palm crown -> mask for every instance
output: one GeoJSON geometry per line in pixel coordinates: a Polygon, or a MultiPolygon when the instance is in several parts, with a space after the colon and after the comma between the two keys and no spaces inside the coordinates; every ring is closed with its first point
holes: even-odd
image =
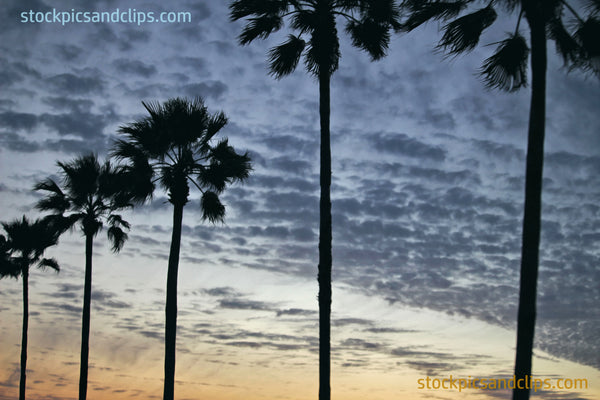
{"type": "Polygon", "coordinates": [[[138,200],[143,200],[151,196],[157,182],[167,191],[171,203],[175,205],[184,205],[188,200],[190,182],[202,193],[201,205],[204,218],[212,222],[221,221],[224,217],[225,209],[218,196],[225,188],[227,184],[246,179],[251,169],[250,160],[248,154],[237,154],[226,138],[213,145],[211,140],[228,121],[223,112],[210,114],[200,97],[191,101],[176,97],[163,103],[142,103],[150,115],[140,120],[120,128],[119,133],[124,134],[127,138],[116,140],[113,153],[116,158],[128,161],[125,171],[137,178],[131,197],[138,200]]]}
{"type": "Polygon", "coordinates": [[[16,278],[22,275],[26,269],[33,265],[43,268],[48,267],[57,271],[59,270],[59,266],[55,260],[51,258],[42,258],[43,253],[47,248],[57,244],[58,240],[58,232],[52,229],[51,225],[42,220],[37,220],[30,222],[24,215],[21,220],[17,220],[7,223],[3,222],[2,225],[7,235],[6,237],[0,235],[0,277],[10,276],[16,278]]]}
{"type": "Polygon", "coordinates": [[[61,175],[62,190],[58,183],[52,179],[48,178],[36,184],[33,189],[48,192],[47,196],[39,201],[36,206],[41,210],[55,213],[48,218],[49,222],[57,225],[57,229],[64,231],[79,223],[85,235],[95,236],[102,228],[105,221],[109,226],[107,234],[112,244],[113,251],[119,251],[128,237],[124,229],[129,229],[129,223],[122,219],[121,215],[113,212],[131,206],[123,192],[123,185],[125,176],[121,170],[113,166],[107,161],[101,165],[94,153],[85,156],[81,156],[70,162],[57,162],[61,175]]]}
{"type": "Polygon", "coordinates": [[[384,56],[389,44],[391,27],[397,26],[398,11],[393,0],[372,1],[360,0],[306,0],[302,1],[286,0],[236,0],[230,6],[230,14],[232,21],[248,17],[248,22],[239,37],[240,43],[245,45],[258,38],[263,39],[283,27],[285,18],[289,17],[291,26],[298,34],[290,34],[287,41],[271,49],[269,53],[270,71],[275,77],[279,78],[293,72],[303,54],[307,70],[316,76],[325,73],[331,74],[337,70],[340,56],[338,35],[335,20],[338,15],[346,19],[346,30],[351,36],[353,45],[368,52],[374,60],[384,56]]]}
{"type": "Polygon", "coordinates": [[[530,50],[527,41],[518,30],[523,16],[531,23],[540,23],[544,25],[550,39],[555,42],[557,51],[562,57],[566,66],[589,71],[600,76],[600,45],[597,39],[600,35],[600,2],[596,0],[587,0],[589,15],[583,19],[566,0],[491,0],[484,2],[477,0],[440,1],[436,0],[405,0],[402,4],[408,15],[400,27],[399,31],[410,31],[430,20],[452,21],[446,23],[438,48],[445,50],[451,55],[455,55],[473,50],[477,45],[484,30],[491,26],[497,17],[496,9],[501,8],[510,11],[519,10],[514,32],[508,34],[507,38],[499,42],[495,53],[483,62],[480,72],[487,86],[508,91],[515,91],[527,85],[527,62],[530,50]],[[464,10],[478,3],[485,3],[484,7],[456,18],[464,10]],[[573,21],[565,21],[569,13],[573,21]]]}

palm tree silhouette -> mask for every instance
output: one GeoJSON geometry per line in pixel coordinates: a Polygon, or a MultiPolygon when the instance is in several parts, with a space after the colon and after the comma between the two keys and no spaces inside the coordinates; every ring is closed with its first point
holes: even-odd
{"type": "MultiPolygon", "coordinates": [[[[589,15],[584,19],[564,0],[492,0],[484,7],[455,19],[445,25],[443,35],[438,46],[453,55],[469,51],[475,48],[483,31],[495,21],[498,16],[493,6],[501,6],[510,11],[519,10],[515,31],[499,44],[495,53],[484,62],[480,72],[487,86],[508,91],[517,90],[527,85],[527,61],[531,50],[532,87],[529,120],[525,184],[525,198],[523,226],[515,369],[516,379],[525,379],[531,375],[531,369],[536,311],[536,299],[541,219],[541,203],[544,151],[547,54],[547,40],[555,40],[557,50],[567,66],[593,72],[600,76],[600,48],[598,39],[600,35],[600,1],[590,1],[589,15]],[[524,17],[530,28],[529,47],[526,40],[520,33],[520,21],[524,17]],[[565,10],[576,19],[576,24],[565,24],[565,10]],[[569,31],[568,26],[574,26],[573,31],[569,31]]],[[[457,16],[470,5],[478,2],[474,0],[438,1],[405,0],[401,5],[410,13],[400,30],[409,31],[431,19],[448,20],[457,16]]],[[[513,400],[525,400],[529,399],[529,389],[514,387],[513,400]]]]}
{"type": "Polygon", "coordinates": [[[107,235],[114,252],[120,251],[128,237],[125,231],[129,229],[129,223],[115,212],[131,206],[122,194],[124,176],[120,170],[111,165],[108,160],[102,165],[95,154],[88,154],[66,163],[60,162],[56,163],[60,169],[62,189],[54,180],[48,178],[36,184],[34,189],[46,192],[47,196],[39,201],[36,206],[40,210],[54,212],[46,220],[58,230],[64,232],[78,225],[85,236],[85,275],[83,308],[79,392],[79,400],[86,400],[87,391],[91,296],[93,240],[106,221],[108,225],[107,235]]]}
{"type": "Polygon", "coordinates": [[[339,42],[335,19],[340,16],[346,20],[346,30],[350,35],[354,46],[368,52],[373,60],[384,58],[390,39],[390,28],[396,25],[398,13],[394,0],[289,0],[271,1],[237,0],[230,4],[230,16],[233,21],[245,18],[249,20],[239,37],[240,44],[245,45],[256,39],[263,39],[283,27],[286,18],[290,19],[290,25],[298,34],[290,34],[286,42],[271,49],[269,53],[270,73],[278,79],[293,72],[303,54],[307,71],[318,79],[320,109],[320,192],[319,255],[318,273],[319,297],[319,399],[326,400],[330,399],[330,320],[332,296],[331,283],[332,259],[332,230],[330,190],[331,182],[330,111],[330,81],[333,73],[337,70],[340,57],[339,42]],[[309,37],[307,42],[303,36],[309,37]]]}
{"type": "Polygon", "coordinates": [[[59,271],[59,264],[53,258],[42,258],[43,254],[47,248],[56,245],[58,241],[59,233],[43,220],[37,220],[30,222],[24,215],[23,218],[9,223],[1,223],[7,236],[0,235],[0,278],[8,277],[21,278],[23,286],[23,315],[20,371],[19,400],[25,400],[26,384],[26,374],[28,331],[29,305],[29,293],[28,284],[30,267],[35,265],[42,269],[47,267],[59,271]]]}
{"type": "Polygon", "coordinates": [[[133,123],[120,127],[119,132],[126,138],[117,140],[112,154],[116,158],[127,162],[125,169],[137,182],[133,187],[132,198],[140,202],[152,196],[157,181],[166,192],[173,207],[173,229],[168,264],[166,292],[165,352],[164,371],[164,400],[172,400],[174,396],[177,314],[177,280],[182,227],[183,209],[189,198],[189,183],[193,185],[202,193],[201,204],[203,219],[214,223],[224,220],[225,208],[218,197],[230,183],[246,180],[251,170],[250,157],[246,154],[237,154],[226,138],[212,146],[213,137],[228,123],[224,112],[210,114],[200,97],[191,101],[183,98],[174,98],[162,103],[142,103],[150,115],[133,123]]]}

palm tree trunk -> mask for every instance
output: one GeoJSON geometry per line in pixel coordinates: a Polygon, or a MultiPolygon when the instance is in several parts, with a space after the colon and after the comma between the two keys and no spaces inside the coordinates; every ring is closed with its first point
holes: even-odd
{"type": "Polygon", "coordinates": [[[81,349],[80,370],[79,393],[79,400],[85,400],[87,396],[88,364],[89,354],[90,318],[91,320],[91,297],[92,275],[93,234],[88,233],[86,236],[86,250],[84,292],[84,296],[82,318],[82,330],[81,349]]]}
{"type": "Polygon", "coordinates": [[[174,204],[172,237],[168,265],[168,271],[166,293],[166,303],[165,342],[164,383],[164,387],[163,400],[174,400],[174,387],[176,347],[177,313],[177,289],[178,267],[182,227],[183,210],[184,204],[174,204]]]}
{"type": "Polygon", "coordinates": [[[29,268],[25,267],[22,272],[23,294],[23,313],[22,336],[20,370],[19,400],[25,400],[26,381],[27,346],[28,338],[28,319],[29,315],[28,306],[28,286],[29,268]]]}
{"type": "Polygon", "coordinates": [[[526,169],[524,219],[523,224],[521,270],[517,331],[515,371],[516,382],[523,382],[519,385],[515,385],[513,392],[513,400],[529,400],[529,394],[534,336],[536,313],[536,297],[539,256],[539,250],[541,223],[541,204],[543,169],[545,125],[545,102],[547,58],[545,24],[542,18],[528,18],[531,32],[532,95],[531,99],[526,169]]]}
{"type": "Polygon", "coordinates": [[[332,225],[330,192],[331,182],[331,159],[330,136],[330,75],[327,68],[322,68],[319,77],[320,115],[321,144],[320,149],[320,217],[319,240],[319,261],[318,272],[319,294],[318,298],[319,306],[319,400],[329,400],[331,392],[330,385],[330,322],[332,295],[331,277],[332,273],[332,225]]]}

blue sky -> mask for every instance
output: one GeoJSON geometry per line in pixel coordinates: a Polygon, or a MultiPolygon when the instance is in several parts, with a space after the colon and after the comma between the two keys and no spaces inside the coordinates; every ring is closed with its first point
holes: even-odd
{"type": "MultiPolygon", "coordinates": [[[[178,393],[194,388],[214,398],[265,397],[294,398],[316,395],[317,366],[318,96],[316,81],[301,69],[278,82],[267,74],[267,50],[285,39],[286,29],[267,40],[240,47],[236,39],[243,24],[229,22],[226,2],[178,0],[165,5],[148,1],[53,1],[4,1],[0,21],[0,220],[35,214],[33,183],[57,172],[55,164],[94,150],[104,158],[119,126],[145,115],[141,100],[163,101],[174,96],[203,96],[210,111],[224,110],[230,121],[222,132],[238,150],[249,150],[255,169],[247,183],[230,188],[223,198],[227,208],[226,224],[213,226],[201,222],[197,193],[185,208],[180,279],[178,393]],[[66,10],[101,11],[133,8],[146,11],[190,11],[193,22],[168,24],[21,24],[20,11],[66,10]]],[[[432,50],[439,35],[434,23],[405,36],[393,35],[387,58],[374,64],[342,35],[340,67],[332,79],[333,229],[333,396],[426,397],[416,389],[416,377],[455,375],[510,375],[513,361],[529,91],[509,94],[486,90],[476,71],[495,46],[480,46],[467,56],[447,60],[432,50]]],[[[548,73],[546,160],[544,175],[543,218],[534,373],[585,377],[599,383],[600,282],[600,155],[599,83],[592,78],[564,70],[551,45],[548,73]]],[[[164,193],[156,193],[153,203],[126,214],[133,226],[122,254],[112,255],[102,232],[97,238],[94,263],[90,390],[97,398],[149,398],[160,393],[161,378],[164,295],[171,215],[164,193]]],[[[63,265],[59,275],[34,271],[31,286],[30,398],[51,398],[47,388],[52,385],[58,398],[75,397],[78,366],[79,324],[83,287],[83,239],[74,231],[51,252],[63,265]]],[[[12,280],[0,281],[0,360],[0,398],[12,398],[18,379],[18,346],[20,342],[20,285],[12,280]]],[[[497,42],[513,27],[513,18],[503,18],[483,36],[482,44],[497,42]]],[[[547,397],[593,399],[599,392],[546,392],[547,397]]],[[[471,398],[488,398],[495,393],[470,393],[471,398]]]]}

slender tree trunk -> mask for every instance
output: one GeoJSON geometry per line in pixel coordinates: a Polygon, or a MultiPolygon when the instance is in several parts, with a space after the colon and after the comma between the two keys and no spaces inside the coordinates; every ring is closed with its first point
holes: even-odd
{"type": "Polygon", "coordinates": [[[521,382],[513,391],[513,400],[529,400],[529,394],[536,313],[536,297],[539,256],[539,250],[541,223],[541,202],[544,152],[545,120],[545,101],[547,58],[545,24],[542,19],[533,17],[529,19],[531,34],[532,95],[531,100],[526,169],[524,218],[523,223],[522,250],[517,335],[515,370],[516,383],[521,382]]]}
{"type": "Polygon", "coordinates": [[[20,373],[19,400],[25,400],[26,384],[26,375],[27,353],[28,331],[28,319],[29,315],[28,298],[28,286],[29,268],[24,266],[22,273],[23,293],[23,315],[22,338],[21,350],[20,373]]]}
{"type": "Polygon", "coordinates": [[[85,400],[87,396],[88,364],[89,354],[90,321],[91,317],[91,297],[92,275],[93,234],[86,234],[86,250],[84,292],[84,296],[82,318],[82,330],[81,349],[80,370],[79,393],[79,400],[85,400]]]}
{"type": "Polygon", "coordinates": [[[332,295],[331,277],[332,273],[332,225],[330,192],[331,182],[330,118],[330,76],[326,68],[321,68],[319,79],[321,144],[320,149],[320,212],[318,280],[319,286],[319,339],[319,400],[329,400],[331,392],[330,385],[330,322],[332,295]]]}
{"type": "Polygon", "coordinates": [[[166,311],[165,334],[165,350],[164,373],[164,389],[163,400],[174,400],[174,381],[175,377],[176,345],[177,315],[177,289],[178,267],[182,227],[183,210],[184,204],[174,204],[172,237],[168,265],[168,271],[166,293],[166,311]]]}

